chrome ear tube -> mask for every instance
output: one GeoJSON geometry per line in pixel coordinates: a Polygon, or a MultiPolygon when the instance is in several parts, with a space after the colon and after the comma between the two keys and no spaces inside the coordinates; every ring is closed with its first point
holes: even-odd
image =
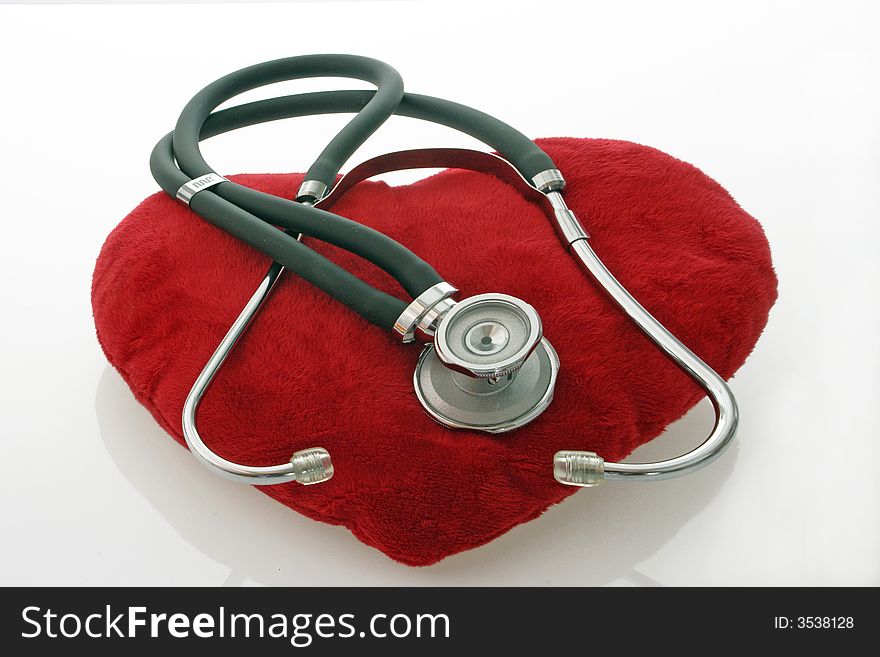
{"type": "Polygon", "coordinates": [[[210,470],[230,480],[253,485],[271,485],[292,482],[308,485],[321,483],[332,478],[335,471],[328,451],[320,447],[307,448],[295,452],[287,463],[270,466],[252,466],[236,463],[222,457],[209,448],[202,438],[197,425],[197,412],[202,399],[217,374],[269,296],[284,270],[282,265],[274,262],[267,271],[256,290],[246,304],[198,376],[185,401],[182,416],[182,430],[188,447],[197,460],[210,470]]]}
{"type": "Polygon", "coordinates": [[[625,463],[605,462],[593,452],[574,450],[559,451],[554,457],[553,470],[555,479],[563,484],[586,487],[598,485],[605,479],[623,479],[633,481],[650,481],[668,479],[688,474],[708,464],[719,456],[735,437],[738,421],[738,409],[734,396],[724,380],[647,311],[608,270],[588,243],[588,235],[575,216],[567,207],[561,193],[564,182],[554,189],[548,188],[545,193],[554,210],[554,216],[559,230],[570,251],[585,270],[637,327],[674,363],[706,392],[715,410],[715,425],[704,442],[690,452],[664,461],[644,463],[625,463]]]}
{"type": "Polygon", "coordinates": [[[308,485],[320,483],[330,479],[334,472],[330,455],[325,449],[318,447],[308,448],[295,452],[288,463],[270,466],[249,466],[230,461],[217,454],[205,444],[197,428],[197,411],[202,398],[219,370],[265,301],[283,271],[283,267],[274,263],[205,366],[191,389],[185,402],[182,417],[183,432],[187,445],[198,461],[214,472],[234,481],[256,485],[269,485],[292,482],[308,485]]]}

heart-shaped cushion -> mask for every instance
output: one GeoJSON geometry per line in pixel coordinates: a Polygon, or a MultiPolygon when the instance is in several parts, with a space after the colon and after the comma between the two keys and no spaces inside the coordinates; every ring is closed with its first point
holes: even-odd
{"type": "MultiPolygon", "coordinates": [[[[489,541],[577,491],[552,479],[552,456],[559,449],[594,450],[607,460],[618,460],[658,434],[702,398],[700,390],[670,362],[611,304],[562,246],[544,212],[491,175],[451,169],[407,186],[392,187],[382,182],[361,183],[333,211],[383,231],[426,259],[465,296],[498,291],[529,301],[542,316],[545,335],[560,354],[561,366],[554,402],[537,420],[513,433],[498,435],[449,430],[434,423],[422,410],[411,386],[419,349],[372,325],[291,273],[285,276],[202,402],[198,424],[207,443],[227,459],[254,465],[282,463],[296,450],[321,445],[330,451],[337,472],[331,481],[307,487],[294,483],[260,488],[267,495],[311,518],[348,527],[359,539],[403,563],[422,566],[489,541]]],[[[694,167],[654,149],[622,141],[563,138],[538,141],[567,177],[566,201],[592,234],[592,246],[616,276],[656,317],[724,377],[730,377],[754,347],[777,295],[768,243],[760,226],[722,187],[694,167]]],[[[98,338],[109,360],[166,431],[182,444],[181,411],[190,386],[266,271],[268,259],[204,221],[178,202],[159,192],[145,200],[108,236],[95,268],[92,299],[98,338]]],[[[313,239],[306,242],[372,284],[403,297],[396,283],[369,263],[313,239]]],[[[292,197],[302,175],[236,175],[237,182],[277,195],[292,197]]]]}

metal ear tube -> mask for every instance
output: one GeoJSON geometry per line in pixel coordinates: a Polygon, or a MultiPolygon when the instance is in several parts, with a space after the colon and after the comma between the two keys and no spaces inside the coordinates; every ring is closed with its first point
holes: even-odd
{"type": "Polygon", "coordinates": [[[559,191],[548,191],[547,195],[553,207],[559,230],[568,244],[569,249],[582,266],[625,314],[663,353],[705,391],[712,403],[715,413],[715,424],[707,439],[695,449],[678,457],[658,462],[646,463],[600,463],[594,452],[571,450],[559,451],[554,458],[554,477],[562,484],[578,486],[593,486],[605,479],[620,479],[644,481],[662,480],[685,475],[706,465],[718,457],[734,438],[738,423],[738,408],[734,397],[727,384],[720,376],[674,336],[641,305],[607,269],[590,246],[586,231],[581,227],[574,214],[567,207],[559,191]]]}
{"type": "Polygon", "coordinates": [[[295,452],[288,463],[270,466],[249,466],[230,461],[217,454],[206,445],[199,432],[197,425],[197,413],[201,400],[219,370],[244,333],[266,299],[283,271],[283,267],[276,263],[272,265],[255,292],[245,306],[197,378],[185,402],[182,415],[182,427],[186,443],[197,460],[212,471],[230,480],[255,485],[269,485],[292,482],[297,482],[306,485],[314,484],[329,480],[333,475],[334,470],[329,453],[321,447],[309,448],[295,452]]]}
{"type": "MultiPolygon", "coordinates": [[[[222,366],[268,298],[284,270],[283,265],[272,263],[256,290],[240,313],[195,381],[185,401],[182,416],[182,429],[187,446],[199,462],[210,470],[230,480],[253,485],[270,485],[292,482],[308,485],[321,483],[332,478],[335,471],[328,451],[320,447],[307,448],[294,453],[288,463],[271,466],[249,466],[230,461],[217,454],[206,445],[199,432],[197,424],[197,414],[202,398],[222,366]]],[[[295,238],[301,240],[301,234],[295,238]]]]}

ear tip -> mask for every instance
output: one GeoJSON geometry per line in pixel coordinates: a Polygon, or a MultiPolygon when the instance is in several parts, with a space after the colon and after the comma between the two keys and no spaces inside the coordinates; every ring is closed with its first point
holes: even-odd
{"type": "Polygon", "coordinates": [[[290,461],[294,467],[297,482],[307,486],[327,481],[334,476],[334,467],[329,453],[325,448],[315,447],[298,451],[293,454],[290,461]]]}

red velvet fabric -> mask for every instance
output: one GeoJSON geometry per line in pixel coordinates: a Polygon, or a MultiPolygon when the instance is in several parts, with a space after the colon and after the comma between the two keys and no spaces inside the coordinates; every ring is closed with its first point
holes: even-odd
{"type": "MultiPolygon", "coordinates": [[[[700,390],[670,363],[611,304],[566,253],[544,213],[502,182],[482,173],[448,170],[403,188],[370,181],[355,188],[334,211],[391,235],[427,260],[466,296],[493,291],[515,295],[534,305],[562,362],[554,403],[536,421],[513,433],[497,436],[448,430],[429,420],[413,393],[411,380],[418,353],[293,275],[286,275],[204,399],[199,425],[210,446],[228,459],[256,465],[284,462],[295,450],[321,445],[331,452],[337,473],[330,482],[308,487],[292,484],[260,488],[265,494],[311,518],[348,527],[357,538],[403,563],[423,566],[489,541],[577,491],[553,481],[552,456],[559,449],[589,449],[615,461],[656,436],[701,398],[700,390]]],[[[624,285],[675,334],[727,378],[742,364],[758,339],[777,294],[769,248],[761,227],[723,188],[694,167],[654,149],[622,141],[562,138],[539,140],[567,177],[566,200],[592,234],[592,246],[624,285]]],[[[183,401],[199,371],[264,274],[267,258],[217,229],[160,192],[143,201],[108,237],[94,271],[92,302],[98,337],[107,357],[166,431],[183,444],[180,422],[183,401]]],[[[332,247],[308,239],[308,243],[381,289],[403,296],[394,282],[373,266],[332,247]]],[[[302,175],[236,175],[237,182],[277,195],[292,196],[302,175]]]]}

